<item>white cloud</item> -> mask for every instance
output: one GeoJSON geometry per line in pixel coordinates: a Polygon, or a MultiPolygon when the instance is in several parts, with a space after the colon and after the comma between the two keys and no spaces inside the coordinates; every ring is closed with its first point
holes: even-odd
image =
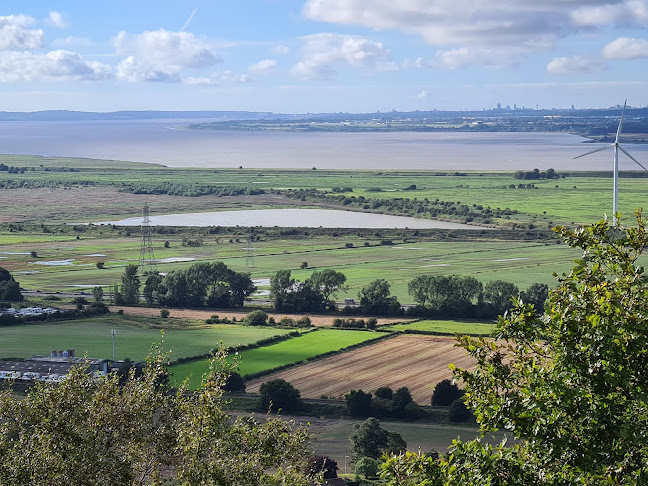
{"type": "Polygon", "coordinates": [[[618,1],[608,1],[601,5],[597,5],[598,2],[590,1],[584,3],[593,4],[579,7],[571,13],[571,19],[576,25],[585,26],[601,26],[618,24],[625,25],[645,26],[648,22],[648,7],[644,0],[628,0],[618,1]]]}
{"type": "Polygon", "coordinates": [[[597,27],[621,25],[648,26],[648,0],[518,0],[512,1],[488,0],[306,0],[302,14],[309,19],[341,25],[357,25],[377,30],[396,30],[421,37],[429,44],[443,48],[436,60],[447,67],[458,67],[472,64],[502,66],[514,64],[529,54],[552,49],[559,39],[597,27]],[[479,53],[494,53],[497,57],[489,56],[485,62],[479,53]]]}
{"type": "Polygon", "coordinates": [[[42,54],[15,51],[0,53],[0,82],[35,81],[59,81],[82,80],[98,80],[112,78],[112,73],[109,66],[96,62],[90,62],[83,59],[79,54],[63,50],[57,50],[42,54]]]}
{"type": "Polygon", "coordinates": [[[335,67],[339,65],[345,65],[369,71],[380,71],[397,70],[398,68],[391,58],[389,51],[385,49],[381,43],[372,41],[364,37],[329,33],[320,33],[300,38],[304,43],[302,50],[303,55],[301,60],[293,67],[292,72],[295,77],[305,80],[318,79],[327,79],[336,75],[335,67]]]}
{"type": "Polygon", "coordinates": [[[277,68],[277,61],[272,59],[264,59],[252,65],[248,68],[249,72],[253,74],[265,74],[269,73],[273,71],[277,68]]]}
{"type": "Polygon", "coordinates": [[[602,54],[605,58],[614,59],[627,59],[644,58],[648,57],[648,40],[643,39],[629,38],[621,37],[607,44],[602,50],[602,54]]]}
{"type": "Polygon", "coordinates": [[[290,53],[290,49],[286,46],[282,45],[277,45],[279,46],[275,46],[271,49],[274,54],[284,56],[288,55],[290,53]]]}
{"type": "Polygon", "coordinates": [[[546,69],[549,74],[572,74],[589,73],[599,71],[605,67],[601,62],[595,60],[584,58],[580,56],[573,56],[571,57],[558,57],[551,60],[547,65],[546,69]]]}
{"type": "Polygon", "coordinates": [[[518,63],[523,56],[529,52],[529,49],[524,47],[507,49],[499,48],[462,47],[454,49],[437,51],[435,59],[436,65],[446,69],[453,70],[472,65],[479,65],[493,69],[500,69],[513,66],[518,63]]]}
{"type": "Polygon", "coordinates": [[[49,14],[49,22],[56,27],[60,28],[64,28],[68,27],[68,23],[67,22],[64,18],[62,14],[56,11],[51,11],[49,14]]]}
{"type": "Polygon", "coordinates": [[[420,99],[425,99],[431,96],[431,92],[429,91],[424,89],[419,92],[418,97],[420,99]]]}
{"type": "Polygon", "coordinates": [[[222,73],[218,73],[208,77],[207,76],[189,77],[183,80],[183,83],[192,86],[221,86],[224,84],[229,84],[246,83],[250,81],[250,77],[246,74],[236,74],[231,71],[226,71],[222,73]]]}
{"type": "Polygon", "coordinates": [[[34,19],[24,15],[0,16],[0,50],[19,49],[35,49],[41,47],[43,43],[44,34],[41,29],[31,29],[28,27],[34,23],[34,19]]]}
{"type": "Polygon", "coordinates": [[[220,57],[216,54],[211,46],[187,32],[170,32],[163,29],[156,31],[150,31],[136,35],[120,32],[113,41],[117,54],[127,56],[118,67],[118,78],[130,81],[177,81],[181,72],[187,69],[209,67],[221,61],[220,57]]]}

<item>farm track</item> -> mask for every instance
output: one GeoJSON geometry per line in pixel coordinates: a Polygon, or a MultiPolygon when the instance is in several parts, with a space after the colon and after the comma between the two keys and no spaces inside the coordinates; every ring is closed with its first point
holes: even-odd
{"type": "MultiPolygon", "coordinates": [[[[215,314],[222,318],[226,318],[231,319],[235,317],[239,323],[252,309],[245,311],[234,311],[218,309],[205,310],[189,309],[184,309],[169,309],[170,313],[169,319],[178,318],[186,319],[203,320],[207,319],[215,314]]],[[[296,320],[307,315],[311,320],[312,325],[316,327],[331,327],[333,319],[341,316],[337,314],[333,315],[291,314],[287,314],[268,312],[269,316],[274,318],[277,323],[284,317],[288,317],[296,320]]],[[[110,305],[111,312],[117,312],[122,309],[124,314],[145,317],[160,317],[160,308],[132,307],[110,305]]],[[[412,319],[394,318],[377,318],[379,326],[384,325],[402,322],[410,322],[412,319]]],[[[362,316],[352,316],[357,319],[366,318],[362,316]]]]}
{"type": "Polygon", "coordinates": [[[285,379],[298,389],[304,398],[318,398],[322,396],[343,399],[345,394],[354,389],[361,389],[372,393],[381,386],[388,386],[395,390],[405,385],[410,391],[415,402],[421,405],[429,405],[432,393],[436,384],[443,379],[452,378],[452,373],[448,367],[452,362],[460,368],[471,368],[474,363],[463,349],[455,346],[456,342],[455,338],[417,335],[399,335],[399,336],[357,349],[252,380],[247,383],[248,392],[257,393],[261,384],[275,378],[285,379]]]}

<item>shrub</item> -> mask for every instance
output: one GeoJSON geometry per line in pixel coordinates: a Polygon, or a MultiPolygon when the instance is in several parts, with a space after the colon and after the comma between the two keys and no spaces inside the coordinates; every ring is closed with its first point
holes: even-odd
{"type": "Polygon", "coordinates": [[[389,387],[384,386],[379,388],[375,391],[375,396],[384,400],[388,400],[391,401],[393,397],[393,390],[389,387]]]}
{"type": "Polygon", "coordinates": [[[371,478],[376,478],[378,474],[378,470],[381,464],[381,460],[368,457],[362,457],[356,462],[355,467],[355,474],[359,476],[364,476],[366,479],[371,478]]]}
{"type": "Polygon", "coordinates": [[[371,411],[371,401],[372,395],[361,390],[350,390],[352,391],[345,396],[347,410],[350,416],[355,417],[366,417],[370,415],[371,411]]]}
{"type": "Polygon", "coordinates": [[[327,456],[321,455],[313,455],[307,463],[304,472],[310,477],[314,477],[323,472],[323,479],[330,479],[337,478],[337,471],[338,469],[337,462],[327,456]]]}
{"type": "Polygon", "coordinates": [[[231,372],[227,378],[223,386],[223,390],[229,392],[245,392],[246,386],[245,381],[238,372],[231,372]]]}
{"type": "Polygon", "coordinates": [[[311,320],[308,316],[304,316],[296,321],[297,327],[310,327],[311,325],[311,320]]]}
{"type": "Polygon", "coordinates": [[[164,309],[160,309],[160,317],[163,318],[168,318],[170,314],[170,312],[168,309],[162,308],[164,309]]]}
{"type": "Polygon", "coordinates": [[[268,315],[264,311],[260,310],[255,310],[246,315],[243,320],[243,324],[247,326],[261,326],[266,325],[268,319],[268,315]]]}
{"type": "Polygon", "coordinates": [[[444,379],[436,385],[431,400],[431,404],[434,406],[449,406],[462,395],[457,385],[448,379],[444,379]]]}
{"type": "Polygon", "coordinates": [[[448,420],[451,422],[461,422],[465,421],[473,415],[464,402],[462,398],[458,398],[452,402],[449,409],[448,420]]]}
{"type": "Polygon", "coordinates": [[[285,380],[281,379],[274,379],[262,384],[259,390],[260,396],[260,407],[262,411],[267,411],[271,409],[276,410],[294,411],[301,408],[300,392],[291,384],[285,380]]]}

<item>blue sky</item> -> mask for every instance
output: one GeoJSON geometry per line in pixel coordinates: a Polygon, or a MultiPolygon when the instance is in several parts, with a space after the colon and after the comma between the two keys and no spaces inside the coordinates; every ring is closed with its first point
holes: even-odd
{"type": "Polygon", "coordinates": [[[141,0],[99,2],[81,1],[4,0],[0,12],[0,111],[31,111],[53,109],[97,111],[138,110],[241,110],[300,113],[313,112],[373,112],[379,110],[480,109],[503,105],[548,108],[608,107],[628,101],[631,106],[648,106],[648,0],[197,0],[193,1],[141,0]]]}

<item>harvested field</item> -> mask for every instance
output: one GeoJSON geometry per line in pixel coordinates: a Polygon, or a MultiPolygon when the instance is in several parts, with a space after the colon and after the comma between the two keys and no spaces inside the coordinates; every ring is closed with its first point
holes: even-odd
{"type": "Polygon", "coordinates": [[[263,382],[276,378],[283,378],[295,386],[304,398],[319,398],[324,395],[341,399],[352,389],[361,389],[372,393],[381,386],[388,386],[395,390],[404,386],[408,387],[415,402],[421,405],[429,405],[432,393],[436,384],[442,380],[453,376],[447,365],[453,363],[461,368],[472,368],[473,362],[463,349],[455,346],[456,342],[455,338],[417,335],[401,335],[381,342],[253,380],[247,383],[247,392],[256,393],[263,382]]]}
{"type": "MultiPolygon", "coordinates": [[[[239,323],[252,309],[245,311],[235,311],[215,309],[209,310],[183,309],[173,309],[169,309],[171,318],[196,319],[196,320],[207,319],[215,314],[222,318],[226,318],[231,319],[235,317],[239,323]]],[[[159,317],[161,309],[157,308],[131,307],[110,305],[111,312],[116,312],[123,309],[125,315],[159,317]]],[[[318,327],[331,327],[333,319],[340,315],[316,315],[308,314],[313,326],[318,327]]],[[[267,314],[278,322],[285,317],[289,317],[296,320],[306,315],[302,315],[275,313],[271,311],[267,314]]],[[[385,325],[394,323],[409,322],[412,320],[399,318],[377,318],[379,325],[385,325]]],[[[357,319],[364,318],[361,316],[353,316],[357,319]]]]}

